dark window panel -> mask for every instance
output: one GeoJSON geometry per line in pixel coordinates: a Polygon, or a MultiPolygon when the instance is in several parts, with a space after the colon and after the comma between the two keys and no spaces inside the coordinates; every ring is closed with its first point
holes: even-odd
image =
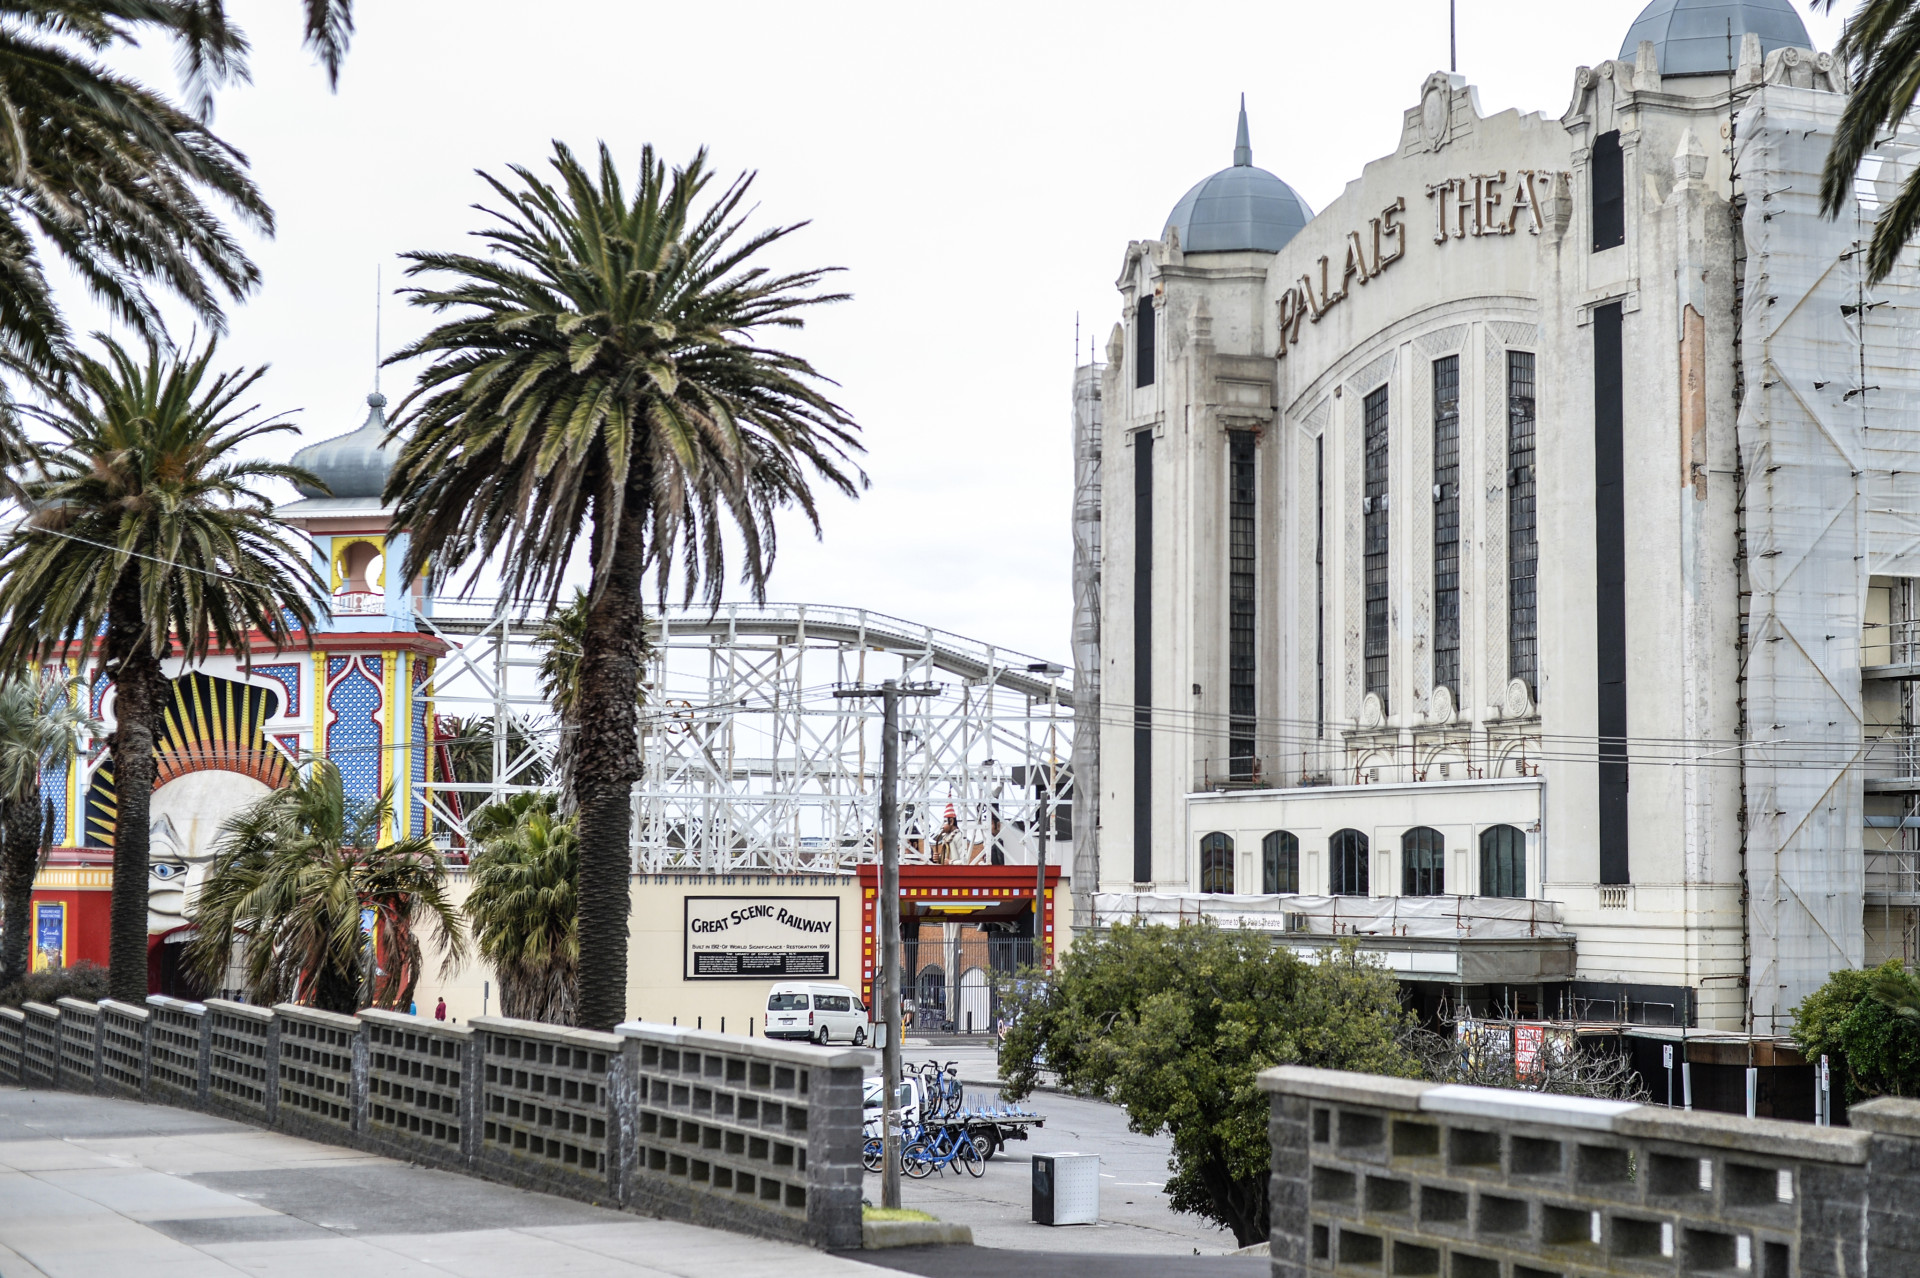
{"type": "Polygon", "coordinates": [[[1344,829],[1334,833],[1329,840],[1329,891],[1333,895],[1369,896],[1369,846],[1366,834],[1352,829],[1344,829]]]}
{"type": "Polygon", "coordinates": [[[1383,709],[1388,703],[1390,610],[1388,572],[1389,527],[1388,520],[1388,391],[1384,386],[1369,394],[1363,402],[1364,461],[1363,516],[1364,629],[1365,691],[1379,696],[1383,709]]]}
{"type": "Polygon", "coordinates": [[[1229,711],[1230,719],[1229,748],[1231,776],[1247,780],[1256,775],[1255,716],[1255,588],[1256,578],[1255,461],[1254,434],[1250,430],[1229,431],[1229,711]]]}
{"type": "Polygon", "coordinates": [[[1289,831],[1273,831],[1264,836],[1262,843],[1262,891],[1267,894],[1296,893],[1300,892],[1299,877],[1299,846],[1297,837],[1289,831]]]}
{"type": "Polygon", "coordinates": [[[1459,461],[1459,356],[1447,356],[1432,363],[1434,416],[1433,429],[1433,646],[1435,687],[1447,687],[1458,705],[1460,693],[1460,593],[1459,560],[1460,514],[1459,461]]]}
{"type": "Polygon", "coordinates": [[[1218,831],[1203,836],[1201,843],[1200,890],[1204,893],[1232,893],[1234,889],[1234,840],[1229,836],[1218,831]]]}
{"type": "Polygon", "coordinates": [[[1490,897],[1523,898],[1527,896],[1525,865],[1525,834],[1517,828],[1507,825],[1498,825],[1485,829],[1480,835],[1480,895],[1490,897]]]}
{"type": "Polygon", "coordinates": [[[1508,352],[1508,387],[1509,677],[1523,680],[1538,698],[1537,525],[1535,450],[1535,355],[1530,352],[1508,352]]]}
{"type": "Polygon", "coordinates": [[[1136,388],[1151,386],[1155,380],[1155,309],[1153,297],[1149,295],[1140,300],[1137,307],[1135,325],[1135,364],[1136,388]]]}
{"type": "Polygon", "coordinates": [[[1405,832],[1402,837],[1402,896],[1436,896],[1445,894],[1444,874],[1445,842],[1440,832],[1428,827],[1416,827],[1405,832]]]}
{"type": "Polygon", "coordinates": [[[1589,165],[1591,200],[1592,246],[1596,252],[1625,244],[1624,160],[1619,131],[1612,131],[1598,136],[1592,148],[1589,165]]]}

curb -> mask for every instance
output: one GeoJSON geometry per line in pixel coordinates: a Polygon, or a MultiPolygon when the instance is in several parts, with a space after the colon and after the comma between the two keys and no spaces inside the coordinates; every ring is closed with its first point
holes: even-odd
{"type": "Polygon", "coordinates": [[[968,1225],[937,1221],[863,1221],[863,1250],[876,1250],[916,1246],[947,1245],[973,1246],[971,1230],[968,1225]]]}
{"type": "MultiPolygon", "coordinates": [[[[964,1077],[959,1080],[966,1088],[976,1088],[989,1089],[997,1091],[1006,1085],[1003,1079],[977,1079],[964,1077]]],[[[1064,1096],[1074,1096],[1075,1094],[1067,1089],[1054,1085],[1036,1083],[1032,1090],[1036,1092],[1042,1092],[1064,1096]]]]}

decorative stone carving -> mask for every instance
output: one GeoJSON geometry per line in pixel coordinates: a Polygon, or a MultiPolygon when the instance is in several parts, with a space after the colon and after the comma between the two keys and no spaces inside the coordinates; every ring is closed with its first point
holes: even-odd
{"type": "Polygon", "coordinates": [[[1443,725],[1452,723],[1456,717],[1456,709],[1453,696],[1449,687],[1443,684],[1435,687],[1430,695],[1427,716],[1427,723],[1435,725],[1443,725]]]}
{"type": "Polygon", "coordinates": [[[1534,714],[1534,705],[1532,695],[1525,681],[1518,678],[1509,680],[1501,708],[1503,719],[1522,719],[1530,717],[1534,714]]]}
{"type": "Polygon", "coordinates": [[[1448,74],[1437,72],[1427,78],[1422,91],[1420,118],[1423,143],[1428,151],[1436,152],[1444,147],[1450,136],[1452,86],[1448,74]]]}
{"type": "Polygon", "coordinates": [[[1384,722],[1384,707],[1378,694],[1369,692],[1362,699],[1357,725],[1363,730],[1371,731],[1380,728],[1384,722]]]}

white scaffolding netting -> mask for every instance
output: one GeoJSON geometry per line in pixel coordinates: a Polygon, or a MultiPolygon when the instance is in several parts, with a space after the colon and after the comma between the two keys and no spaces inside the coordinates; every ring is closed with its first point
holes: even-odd
{"type": "Polygon", "coordinates": [[[1574,934],[1562,925],[1559,902],[1542,900],[1455,896],[1435,897],[1372,897],[1300,895],[1098,893],[1093,896],[1094,927],[1125,923],[1176,925],[1206,920],[1222,927],[1322,936],[1365,936],[1439,940],[1568,939],[1574,934]]]}
{"type": "Polygon", "coordinates": [[[1747,639],[1745,788],[1753,1028],[1784,1032],[1794,1007],[1836,968],[1860,965],[1864,952],[1863,782],[1891,766],[1864,713],[1860,673],[1865,602],[1870,574],[1910,575],[1920,564],[1920,300],[1911,250],[1887,283],[1864,285],[1864,251],[1876,214],[1912,169],[1917,134],[1905,127],[1869,156],[1856,187],[1857,206],[1831,221],[1819,211],[1820,174],[1845,101],[1840,95],[1778,84],[1757,90],[1739,115],[1737,161],[1745,194],[1744,395],[1739,421],[1750,613],[1747,639]]]}

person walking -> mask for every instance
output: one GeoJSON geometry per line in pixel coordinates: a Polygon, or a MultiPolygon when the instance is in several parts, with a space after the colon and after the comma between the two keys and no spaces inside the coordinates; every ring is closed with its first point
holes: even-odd
{"type": "Polygon", "coordinates": [[[444,1022],[447,1018],[447,1008],[445,1003],[444,996],[438,999],[434,1014],[434,1020],[444,1022]]]}

